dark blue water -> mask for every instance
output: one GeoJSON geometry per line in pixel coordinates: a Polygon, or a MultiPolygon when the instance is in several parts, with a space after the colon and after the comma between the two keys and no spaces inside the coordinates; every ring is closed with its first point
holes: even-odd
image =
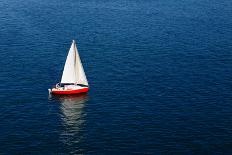
{"type": "Polygon", "coordinates": [[[13,1],[1,0],[0,5],[0,129],[0,154],[232,154],[232,0],[153,0],[100,0],[52,0],[48,1],[42,0],[13,1]],[[60,80],[67,53],[73,38],[77,41],[78,47],[90,86],[90,93],[81,95],[57,97],[48,95],[47,89],[60,80]]]}

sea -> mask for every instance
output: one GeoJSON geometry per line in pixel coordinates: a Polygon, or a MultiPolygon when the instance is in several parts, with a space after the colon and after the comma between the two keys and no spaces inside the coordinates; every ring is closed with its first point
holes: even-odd
{"type": "Polygon", "coordinates": [[[19,0],[15,1],[1,0],[0,5],[0,155],[24,154],[53,155],[71,155],[82,154],[101,155],[148,154],[155,155],[172,154],[205,155],[232,154],[232,0],[83,0],[19,0]],[[64,96],[49,95],[48,89],[60,82],[64,65],[72,40],[75,40],[89,84],[90,90],[87,94],[64,96]]]}

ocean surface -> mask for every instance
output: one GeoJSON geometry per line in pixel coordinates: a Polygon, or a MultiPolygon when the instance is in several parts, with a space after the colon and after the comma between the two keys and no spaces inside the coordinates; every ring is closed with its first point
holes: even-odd
{"type": "Polygon", "coordinates": [[[157,154],[232,154],[232,0],[83,0],[19,0],[15,1],[1,0],[0,7],[0,154],[40,154],[44,155],[57,154],[157,154]],[[69,96],[55,96],[49,95],[47,90],[60,81],[67,53],[73,39],[77,40],[77,45],[90,86],[90,90],[88,94],[69,96]]]}

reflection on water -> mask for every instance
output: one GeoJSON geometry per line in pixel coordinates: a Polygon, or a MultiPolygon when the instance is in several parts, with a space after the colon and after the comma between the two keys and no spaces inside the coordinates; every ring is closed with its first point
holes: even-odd
{"type": "MultiPolygon", "coordinates": [[[[87,94],[77,94],[79,95],[61,96],[52,96],[52,98],[59,101],[60,103],[60,117],[62,121],[62,126],[63,130],[60,135],[60,139],[63,144],[70,146],[74,147],[72,146],[78,147],[77,143],[78,144],[81,141],[82,137],[82,136],[81,132],[85,121],[85,118],[84,107],[89,98],[87,94]]],[[[81,151],[81,149],[79,148],[74,148],[76,149],[72,151],[81,151]]]]}

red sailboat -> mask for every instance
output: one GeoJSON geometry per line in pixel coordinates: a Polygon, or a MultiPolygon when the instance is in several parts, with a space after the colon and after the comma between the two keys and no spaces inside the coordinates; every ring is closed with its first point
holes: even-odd
{"type": "Polygon", "coordinates": [[[72,43],[72,44],[68,53],[68,55],[65,64],[62,76],[61,81],[60,83],[57,83],[55,87],[51,89],[48,89],[49,93],[56,94],[75,94],[88,92],[89,88],[87,79],[82,65],[78,51],[74,39],[72,43]]]}

